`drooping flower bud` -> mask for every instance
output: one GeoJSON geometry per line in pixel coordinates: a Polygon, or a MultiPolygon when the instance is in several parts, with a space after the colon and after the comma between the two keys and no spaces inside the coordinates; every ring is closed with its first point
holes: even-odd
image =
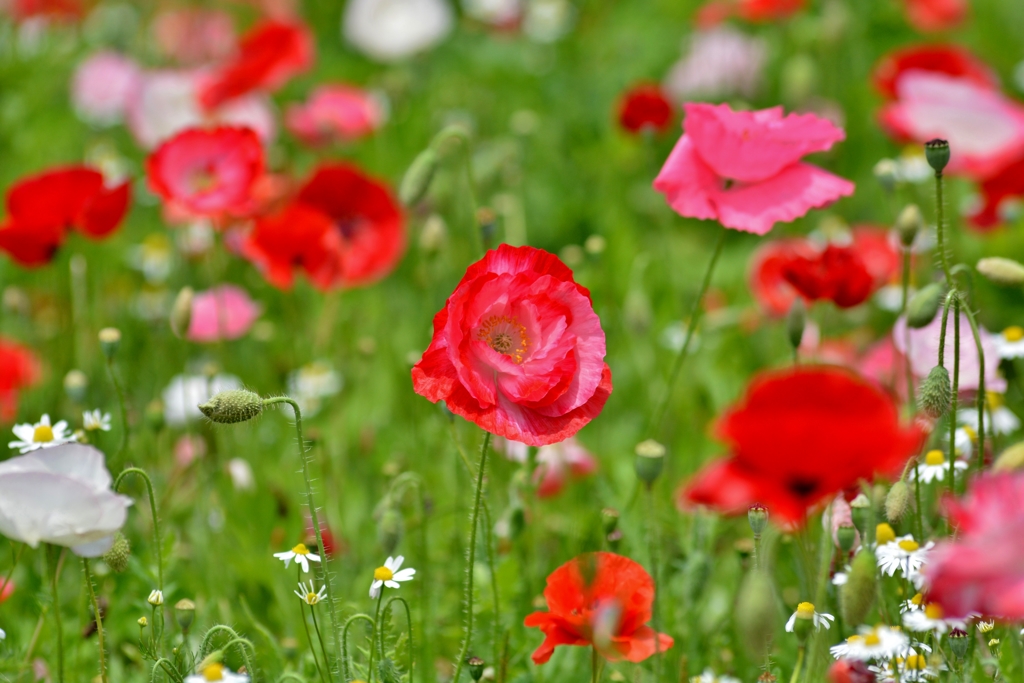
{"type": "Polygon", "coordinates": [[[950,148],[947,140],[937,138],[928,141],[924,144],[926,160],[935,172],[939,177],[948,163],[950,158],[950,148]]]}
{"type": "Polygon", "coordinates": [[[790,344],[795,349],[799,348],[802,340],[806,324],[806,307],[802,300],[798,298],[794,300],[787,316],[787,333],[790,344]]]}
{"type": "Polygon", "coordinates": [[[663,445],[652,439],[648,439],[638,444],[635,448],[635,470],[639,479],[644,482],[649,490],[663,470],[666,450],[663,445]]]}
{"type": "Polygon", "coordinates": [[[979,273],[988,279],[998,284],[1006,286],[1017,286],[1024,285],[1024,265],[1014,260],[1000,257],[987,257],[979,260],[976,267],[979,273]]]}
{"type": "Polygon", "coordinates": [[[108,327],[100,330],[98,337],[101,349],[108,361],[113,359],[119,348],[121,340],[121,332],[116,328],[108,327]]]}
{"type": "Polygon", "coordinates": [[[752,658],[759,659],[766,651],[773,636],[776,623],[776,610],[773,587],[770,579],[764,572],[757,570],[748,572],[742,583],[737,599],[735,619],[739,633],[752,658]]]}
{"type": "Polygon", "coordinates": [[[438,168],[438,155],[434,149],[428,147],[415,158],[404,175],[399,187],[399,198],[402,203],[409,206],[419,202],[428,191],[438,168]]]}
{"type": "Polygon", "coordinates": [[[601,516],[604,533],[607,535],[611,533],[617,529],[620,517],[619,511],[613,508],[604,508],[601,512],[601,516]]]}
{"type": "Polygon", "coordinates": [[[912,246],[917,236],[924,226],[923,217],[919,208],[916,204],[909,204],[902,210],[897,219],[895,226],[902,245],[907,249],[912,246]]]}
{"type": "Polygon", "coordinates": [[[196,606],[194,602],[188,599],[181,599],[174,605],[176,619],[180,627],[184,633],[188,632],[194,620],[196,606]]]}
{"type": "Polygon", "coordinates": [[[755,503],[748,508],[748,522],[755,538],[760,537],[766,527],[769,517],[768,508],[764,505],[759,503],[755,503]]]}
{"type": "Polygon", "coordinates": [[[921,405],[925,414],[934,419],[940,419],[949,409],[952,398],[952,391],[950,375],[944,366],[934,366],[927,376],[921,387],[921,405]]]}
{"type": "Polygon", "coordinates": [[[891,159],[886,158],[877,162],[873,169],[873,173],[876,179],[886,192],[892,192],[895,188],[898,179],[897,164],[891,159]]]}
{"type": "Polygon", "coordinates": [[[843,618],[848,625],[852,626],[862,624],[866,618],[874,602],[876,590],[877,572],[876,558],[874,552],[869,548],[863,547],[854,558],[847,576],[847,582],[841,587],[840,601],[843,618]]]}
{"type": "Polygon", "coordinates": [[[482,241],[485,248],[491,248],[498,225],[496,212],[489,207],[480,207],[477,211],[475,216],[478,228],[480,231],[482,241]]]}
{"type": "Polygon", "coordinates": [[[384,657],[380,662],[378,666],[378,674],[382,683],[401,683],[401,674],[393,661],[388,657],[384,657]]]}
{"type": "Polygon", "coordinates": [[[467,665],[471,678],[475,681],[479,681],[483,674],[485,666],[485,660],[474,656],[467,659],[467,665]]]}
{"type": "Polygon", "coordinates": [[[209,419],[214,422],[224,424],[230,424],[248,421],[261,414],[264,406],[263,401],[256,393],[242,389],[236,389],[218,393],[207,402],[198,406],[201,412],[209,419]]]}
{"type": "Polygon", "coordinates": [[[902,519],[909,507],[910,493],[908,485],[901,479],[896,482],[889,491],[885,501],[886,516],[890,522],[895,523],[902,519]]]}
{"type": "Polygon", "coordinates": [[[180,290],[175,299],[170,312],[169,318],[169,322],[172,332],[179,338],[184,338],[188,332],[191,322],[194,291],[191,287],[186,286],[180,290]]]}
{"type": "Polygon", "coordinates": [[[130,545],[128,541],[122,533],[118,532],[112,545],[108,551],[103,555],[103,559],[112,570],[117,573],[122,573],[127,569],[130,555],[130,545]]]}
{"type": "Polygon", "coordinates": [[[943,300],[944,290],[942,283],[931,283],[917,291],[910,299],[907,304],[906,321],[908,326],[915,329],[925,328],[935,317],[943,300]]]}

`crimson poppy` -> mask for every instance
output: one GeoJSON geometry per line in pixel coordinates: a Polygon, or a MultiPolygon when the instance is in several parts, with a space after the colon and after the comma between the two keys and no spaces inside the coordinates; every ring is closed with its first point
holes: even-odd
{"type": "Polygon", "coordinates": [[[650,129],[659,132],[665,132],[671,125],[674,112],[673,106],[659,86],[651,84],[641,84],[630,88],[623,96],[619,104],[618,115],[619,125],[625,130],[631,133],[639,133],[646,129],[650,129]]]}
{"type": "Polygon", "coordinates": [[[897,472],[918,449],[923,435],[919,426],[901,426],[896,402],[878,386],[843,368],[822,366],[793,368],[764,373],[753,380],[741,402],[723,415],[717,427],[718,436],[730,445],[731,455],[708,464],[680,491],[679,504],[704,504],[726,513],[745,513],[751,504],[759,502],[768,506],[774,519],[793,524],[802,524],[808,508],[877,474],[890,475],[897,472]]]}
{"type": "Polygon", "coordinates": [[[830,300],[841,308],[850,308],[862,303],[874,292],[874,282],[863,260],[852,247],[830,244],[816,256],[809,257],[794,254],[782,268],[782,277],[809,301],[830,300]]]}
{"type": "Polygon", "coordinates": [[[608,552],[597,552],[576,557],[549,574],[544,594],[549,611],[532,613],[524,621],[524,626],[539,628],[545,635],[545,639],[531,657],[536,664],[543,664],[549,660],[555,647],[562,645],[595,647],[606,659],[640,662],[658,652],[664,652],[674,645],[671,636],[657,633],[645,623],[651,619],[655,588],[653,580],[640,564],[626,557],[608,552]]]}
{"type": "Polygon", "coordinates": [[[796,257],[814,258],[818,252],[809,240],[802,238],[787,238],[763,243],[757,248],[751,261],[749,282],[752,293],[759,304],[768,313],[775,316],[784,316],[791,308],[798,295],[795,289],[787,282],[784,273],[790,262],[796,257]]]}
{"type": "Polygon", "coordinates": [[[883,57],[876,66],[872,75],[873,84],[879,92],[890,98],[897,98],[897,83],[901,76],[911,70],[936,72],[959,78],[965,78],[980,86],[995,89],[999,88],[997,77],[985,63],[965,48],[948,44],[917,45],[896,50],[883,57]]]}

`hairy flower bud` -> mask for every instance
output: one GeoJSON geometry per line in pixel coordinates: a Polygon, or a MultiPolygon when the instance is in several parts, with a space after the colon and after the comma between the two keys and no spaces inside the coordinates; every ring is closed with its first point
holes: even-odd
{"type": "Polygon", "coordinates": [[[112,545],[108,551],[103,555],[103,559],[106,563],[114,572],[121,573],[127,569],[130,555],[130,545],[128,541],[122,533],[118,532],[112,545]]]}
{"type": "Polygon", "coordinates": [[[230,424],[248,421],[260,415],[263,410],[263,400],[256,393],[242,389],[236,389],[218,393],[207,402],[198,406],[201,412],[209,419],[214,422],[224,424],[230,424]]]}
{"type": "Polygon", "coordinates": [[[937,138],[928,141],[924,144],[926,160],[933,169],[937,176],[941,176],[944,169],[948,163],[950,158],[950,147],[947,140],[937,138]]]}
{"type": "Polygon", "coordinates": [[[663,469],[666,450],[663,445],[649,438],[635,446],[635,470],[638,477],[649,488],[654,484],[663,469]]]}
{"type": "Polygon", "coordinates": [[[978,272],[988,279],[998,284],[1006,286],[1017,286],[1024,285],[1024,265],[1014,260],[1000,257],[987,257],[979,260],[976,267],[978,272]]]}
{"type": "Polygon", "coordinates": [[[889,491],[885,501],[885,506],[886,516],[889,521],[894,523],[903,518],[909,506],[910,496],[910,492],[906,482],[901,479],[895,483],[889,491]]]}
{"type": "Polygon", "coordinates": [[[172,332],[179,338],[184,338],[188,331],[191,323],[194,290],[190,287],[186,286],[180,290],[175,299],[170,312],[169,318],[169,322],[172,332]]]}
{"type": "Polygon", "coordinates": [[[378,666],[378,673],[382,683],[401,683],[401,673],[398,669],[393,661],[389,657],[384,657],[380,662],[378,666]]]}
{"type": "Polygon", "coordinates": [[[841,610],[844,621],[851,627],[862,624],[868,615],[875,599],[877,575],[877,566],[874,552],[865,546],[853,559],[846,583],[842,586],[840,597],[841,610]]]}
{"type": "Polygon", "coordinates": [[[919,208],[916,204],[909,204],[902,210],[897,219],[895,226],[901,242],[904,247],[909,248],[914,242],[918,234],[924,227],[924,222],[923,217],[919,208]]]}
{"type": "Polygon", "coordinates": [[[921,386],[921,405],[925,414],[934,419],[939,419],[948,411],[952,398],[952,391],[950,375],[944,366],[934,366],[921,386]]]}
{"type": "Polygon", "coordinates": [[[906,321],[911,328],[918,329],[925,327],[935,318],[941,304],[944,294],[944,286],[940,283],[931,283],[917,291],[910,299],[907,304],[906,321]]]}
{"type": "Polygon", "coordinates": [[[420,201],[429,189],[438,167],[438,154],[433,148],[426,148],[413,161],[407,170],[400,184],[398,193],[400,201],[407,206],[414,204],[420,201]]]}
{"type": "Polygon", "coordinates": [[[739,633],[751,657],[755,659],[760,658],[766,651],[773,637],[777,616],[773,586],[767,575],[763,571],[754,570],[747,573],[740,588],[737,600],[735,619],[739,633]]]}
{"type": "Polygon", "coordinates": [[[102,351],[108,360],[112,360],[119,348],[121,340],[121,332],[116,328],[108,327],[100,330],[98,337],[102,351]]]}

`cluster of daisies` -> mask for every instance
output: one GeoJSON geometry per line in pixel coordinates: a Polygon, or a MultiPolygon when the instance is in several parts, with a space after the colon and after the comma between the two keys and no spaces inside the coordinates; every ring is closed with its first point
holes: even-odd
{"type": "Polygon", "coordinates": [[[39,449],[53,447],[72,442],[87,440],[84,435],[91,432],[111,430],[111,417],[109,413],[103,413],[98,409],[90,411],[84,411],[82,433],[71,430],[67,421],[61,420],[52,424],[49,414],[43,414],[37,423],[16,424],[12,429],[16,439],[8,443],[9,448],[16,449],[22,454],[39,449]]]}

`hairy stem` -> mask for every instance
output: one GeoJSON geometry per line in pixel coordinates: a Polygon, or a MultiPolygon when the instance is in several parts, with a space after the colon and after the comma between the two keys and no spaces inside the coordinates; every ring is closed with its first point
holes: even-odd
{"type": "Polygon", "coordinates": [[[52,606],[56,635],[57,657],[57,683],[64,683],[64,661],[63,632],[58,588],[59,582],[60,566],[64,554],[55,546],[48,546],[47,557],[50,565],[51,577],[51,588],[52,606]]]}
{"type": "Polygon", "coordinates": [[[85,580],[88,590],[94,613],[97,629],[99,656],[100,677],[103,683],[107,683],[108,679],[107,674],[105,647],[105,636],[100,606],[97,598],[91,573],[89,567],[88,558],[82,557],[82,563],[85,580]]]}

